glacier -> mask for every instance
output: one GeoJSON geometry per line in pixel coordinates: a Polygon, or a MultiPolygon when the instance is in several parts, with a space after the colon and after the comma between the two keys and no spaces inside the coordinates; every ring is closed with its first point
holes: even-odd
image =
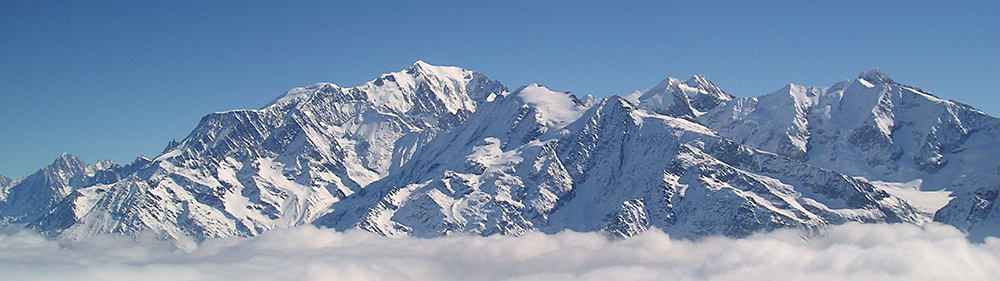
{"type": "Polygon", "coordinates": [[[816,166],[877,182],[904,183],[918,183],[917,189],[929,192],[949,192],[955,199],[933,214],[934,220],[955,226],[969,234],[971,239],[981,241],[986,235],[1000,236],[997,219],[988,206],[975,206],[995,202],[996,183],[1000,180],[1000,151],[989,148],[1000,141],[1000,120],[970,106],[953,101],[943,100],[918,88],[898,83],[878,69],[861,72],[857,79],[838,82],[830,87],[808,87],[789,85],[775,92],[759,97],[739,98],[718,107],[699,117],[699,121],[727,138],[816,166]]]}
{"type": "Polygon", "coordinates": [[[259,109],[218,112],[206,115],[186,139],[171,143],[154,159],[139,158],[125,167],[106,160],[89,166],[67,153],[35,174],[19,179],[0,178],[0,222],[5,228],[31,228],[53,239],[78,240],[101,234],[151,235],[188,249],[209,238],[257,236],[267,231],[309,224],[341,230],[359,229],[387,236],[433,237],[458,233],[521,235],[529,232],[594,231],[613,237],[632,237],[654,227],[674,237],[694,239],[716,235],[739,237],[787,227],[818,234],[831,226],[850,222],[923,224],[933,220],[958,227],[973,239],[1000,235],[994,203],[1000,158],[990,145],[998,142],[998,119],[961,103],[943,100],[914,87],[897,83],[876,68],[829,87],[788,86],[765,96],[740,98],[730,95],[699,74],[685,81],[669,77],[654,87],[625,96],[578,96],[532,84],[512,90],[480,73],[452,66],[437,66],[418,61],[411,66],[350,88],[324,82],[290,90],[259,109]],[[905,185],[925,192],[955,197],[938,211],[943,199],[925,200],[891,187],[905,185]]]}

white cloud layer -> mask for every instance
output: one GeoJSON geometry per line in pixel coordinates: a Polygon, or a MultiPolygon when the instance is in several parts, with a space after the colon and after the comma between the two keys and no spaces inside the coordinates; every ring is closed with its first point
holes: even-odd
{"type": "Polygon", "coordinates": [[[208,240],[191,252],[181,251],[154,239],[141,238],[137,241],[113,236],[98,237],[77,243],[60,245],[27,231],[0,236],[0,279],[13,280],[762,280],[985,280],[1000,277],[1000,240],[991,237],[983,244],[970,243],[954,228],[938,224],[924,226],[879,224],[875,225],[849,224],[831,228],[827,234],[805,240],[797,230],[783,230],[744,239],[710,238],[697,242],[673,240],[656,229],[623,241],[610,241],[598,234],[565,232],[553,235],[531,233],[518,237],[453,236],[433,239],[403,238],[386,238],[359,231],[339,232],[307,226],[267,232],[254,238],[208,240]]]}

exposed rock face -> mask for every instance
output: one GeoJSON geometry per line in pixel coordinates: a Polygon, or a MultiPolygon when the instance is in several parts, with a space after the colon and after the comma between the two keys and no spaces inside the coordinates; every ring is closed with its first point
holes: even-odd
{"type": "Polygon", "coordinates": [[[691,121],[639,109],[623,99],[614,96],[592,104],[571,104],[568,95],[529,85],[494,103],[484,104],[464,125],[434,139],[415,159],[396,173],[333,206],[334,212],[316,220],[316,224],[342,229],[359,228],[386,235],[410,235],[429,237],[458,232],[518,234],[535,229],[550,233],[568,229],[579,231],[603,231],[616,236],[632,236],[654,226],[676,237],[695,238],[716,234],[742,238],[755,232],[787,227],[819,230],[828,225],[851,221],[921,223],[924,219],[903,201],[875,188],[866,182],[732,142],[691,121]]]}
{"type": "Polygon", "coordinates": [[[735,99],[718,106],[698,118],[700,122],[732,140],[820,167],[875,181],[894,182],[922,182],[919,188],[926,191],[949,190],[957,198],[936,214],[933,220],[953,225],[970,234],[970,238],[981,240],[985,235],[1000,236],[1000,222],[988,215],[988,204],[981,202],[995,202],[995,197],[987,196],[998,189],[996,184],[1000,179],[1000,150],[989,148],[1000,141],[1000,120],[964,104],[942,100],[917,88],[897,83],[876,68],[859,74],[858,79],[840,82],[829,88],[809,88],[793,85],[761,97],[735,99]]]}
{"type": "Polygon", "coordinates": [[[130,165],[123,167],[109,160],[103,160],[93,165],[88,166],[81,159],[65,153],[55,159],[52,164],[41,169],[37,172],[24,178],[13,180],[5,178],[0,179],[0,220],[4,224],[20,224],[35,221],[48,212],[61,201],[71,194],[74,190],[99,184],[107,184],[117,182],[145,164],[147,160],[140,158],[130,165]]]}
{"type": "Polygon", "coordinates": [[[260,109],[220,112],[207,115],[184,141],[170,143],[161,155],[122,167],[106,160],[90,166],[67,154],[32,176],[13,180],[0,177],[0,215],[5,225],[27,226],[55,238],[78,239],[106,232],[133,236],[148,231],[188,249],[207,238],[258,235],[266,230],[311,224],[342,229],[362,229],[388,236],[405,235],[429,237],[459,233],[516,235],[531,231],[600,231],[616,237],[631,237],[654,226],[676,237],[695,239],[712,235],[739,237],[780,228],[820,231],[828,225],[850,222],[927,223],[931,216],[879,187],[881,183],[918,182],[924,190],[951,189],[957,197],[933,218],[968,231],[973,239],[1000,234],[993,206],[1000,167],[998,120],[968,106],[942,100],[912,87],[896,83],[876,69],[828,88],[791,85],[759,98],[734,98],[700,75],[686,81],[670,78],[651,89],[623,97],[578,97],[532,84],[512,91],[474,71],[421,63],[349,89],[326,83],[291,90],[260,109]]]}
{"type": "Polygon", "coordinates": [[[132,235],[149,230],[186,245],[211,237],[253,236],[269,229],[290,227],[307,223],[326,212],[330,205],[389,174],[391,170],[409,161],[414,151],[440,132],[461,124],[484,100],[507,93],[504,86],[478,73],[454,67],[440,67],[418,62],[403,71],[384,75],[373,81],[351,88],[343,88],[327,83],[293,89],[259,110],[238,110],[208,114],[186,139],[169,145],[165,152],[125,179],[107,182],[78,189],[61,189],[53,204],[64,198],[48,215],[32,223],[36,228],[52,235],[76,238],[102,233],[120,233],[132,235]]]}
{"type": "Polygon", "coordinates": [[[999,191],[994,187],[992,188],[983,188],[967,193],[960,195],[951,201],[944,207],[936,212],[934,219],[936,221],[950,224],[968,233],[968,238],[973,241],[982,242],[988,236],[1000,237],[1000,208],[996,208],[999,191]]]}
{"type": "Polygon", "coordinates": [[[762,97],[733,99],[700,116],[699,121],[726,137],[748,145],[821,167],[872,180],[900,182],[924,179],[923,190],[946,189],[960,191],[977,189],[997,180],[996,171],[1000,166],[1000,161],[986,160],[1000,156],[999,151],[983,149],[987,143],[998,140],[999,119],[965,105],[940,99],[913,87],[896,83],[877,68],[860,74],[858,79],[840,82],[829,88],[809,88],[792,85],[762,97]]]}

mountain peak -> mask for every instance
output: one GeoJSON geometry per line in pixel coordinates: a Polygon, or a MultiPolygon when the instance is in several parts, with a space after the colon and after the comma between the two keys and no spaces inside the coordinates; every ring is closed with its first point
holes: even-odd
{"type": "Polygon", "coordinates": [[[878,68],[875,68],[870,70],[859,73],[858,79],[862,79],[875,84],[891,84],[895,83],[894,81],[878,68]]]}
{"type": "MultiPolygon", "coordinates": [[[[277,104],[286,104],[298,100],[307,98],[315,92],[325,89],[327,90],[340,88],[338,85],[327,82],[321,82],[305,87],[297,87],[292,89],[277,97],[262,108],[266,108],[271,107],[277,104]]],[[[175,143],[171,142],[166,150],[170,150],[175,143]]]]}
{"type": "Polygon", "coordinates": [[[87,167],[83,160],[68,153],[63,153],[54,160],[52,164],[43,168],[40,172],[47,177],[55,177],[60,178],[60,182],[67,184],[70,178],[85,171],[87,167]]]}
{"type": "Polygon", "coordinates": [[[698,85],[703,85],[707,86],[710,85],[714,87],[714,84],[710,81],[703,75],[692,75],[685,83],[690,86],[695,87],[700,86],[698,85]]]}
{"type": "Polygon", "coordinates": [[[58,157],[54,161],[52,165],[54,167],[60,168],[72,166],[86,166],[81,159],[72,155],[68,153],[64,152],[58,157]]]}
{"type": "Polygon", "coordinates": [[[706,95],[707,94],[714,97],[718,99],[729,100],[735,97],[727,93],[726,93],[703,75],[693,75],[689,80],[685,82],[688,86],[706,91],[706,95]]]}
{"type": "Polygon", "coordinates": [[[410,66],[413,67],[420,67],[433,66],[427,63],[422,60],[417,60],[410,66]]]}
{"type": "Polygon", "coordinates": [[[420,60],[419,60],[403,71],[405,73],[414,77],[422,76],[429,77],[434,77],[459,80],[466,77],[468,70],[455,66],[443,66],[433,65],[420,60]]]}
{"type": "Polygon", "coordinates": [[[545,86],[537,83],[529,83],[529,84],[519,87],[512,92],[516,94],[523,91],[527,89],[533,89],[537,88],[546,90],[547,91],[552,91],[545,86]]]}
{"type": "Polygon", "coordinates": [[[433,73],[434,68],[439,68],[439,66],[432,65],[421,60],[418,60],[404,70],[408,74],[414,74],[421,73],[426,74],[433,73]]]}
{"type": "Polygon", "coordinates": [[[107,170],[119,165],[114,161],[109,159],[104,159],[97,161],[93,166],[98,169],[101,170],[107,170]]]}

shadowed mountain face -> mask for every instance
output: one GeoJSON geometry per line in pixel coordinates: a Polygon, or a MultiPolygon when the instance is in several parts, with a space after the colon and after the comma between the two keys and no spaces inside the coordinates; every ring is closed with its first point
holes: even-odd
{"type": "Polygon", "coordinates": [[[13,180],[6,178],[0,178],[0,212],[3,224],[17,224],[33,222],[45,215],[58,204],[77,189],[98,184],[108,184],[117,182],[137,169],[148,161],[142,158],[137,159],[133,164],[123,167],[109,160],[103,160],[93,165],[88,166],[80,158],[64,153],[51,164],[24,178],[13,180]]]}
{"type": "Polygon", "coordinates": [[[967,105],[940,99],[915,87],[897,83],[876,68],[862,73],[857,79],[840,82],[828,88],[789,85],[773,93],[759,97],[733,99],[698,117],[701,123],[729,139],[816,166],[873,181],[917,184],[914,188],[925,191],[950,191],[955,199],[934,215],[934,220],[955,226],[968,233],[973,240],[1000,235],[997,216],[990,206],[996,201],[995,191],[1000,187],[1000,150],[991,148],[1000,142],[1000,120],[967,105]]]}
{"type": "Polygon", "coordinates": [[[923,179],[922,190],[937,190],[944,189],[962,192],[984,186],[996,178],[995,172],[1000,162],[990,160],[1000,156],[1000,152],[984,149],[987,144],[997,139],[998,119],[965,105],[939,99],[914,87],[895,83],[878,69],[861,73],[858,79],[840,82],[829,88],[789,86],[770,94],[754,98],[740,98],[718,107],[699,117],[699,121],[728,138],[771,152],[818,166],[873,180],[901,182],[923,179]]]}
{"type": "Polygon", "coordinates": [[[32,223],[35,228],[51,235],[79,238],[101,233],[120,233],[132,235],[149,230],[189,246],[198,241],[214,237],[253,236],[270,229],[290,227],[307,223],[328,210],[330,205],[389,174],[391,170],[409,161],[413,152],[440,132],[462,124],[480,102],[507,92],[504,86],[478,73],[454,67],[439,67],[419,62],[404,70],[384,75],[371,82],[349,88],[326,83],[291,90],[261,109],[220,112],[207,115],[185,140],[170,145],[164,152],[142,168],[119,181],[68,190],[62,196],[70,199],[60,201],[48,214],[32,223]]]}
{"type": "Polygon", "coordinates": [[[262,108],[207,114],[187,138],[170,144],[161,155],[122,167],[108,161],[89,166],[69,154],[30,177],[13,180],[0,177],[0,212],[6,225],[29,227],[62,239],[78,239],[101,233],[133,235],[148,231],[188,249],[206,238],[257,235],[265,231],[310,223],[340,229],[362,229],[385,235],[437,236],[463,232],[514,235],[532,231],[600,231],[616,237],[629,237],[655,226],[676,237],[697,238],[715,234],[741,238],[756,232],[792,227],[815,233],[830,225],[853,221],[926,223],[932,214],[881,188],[884,182],[917,182],[923,190],[947,189],[959,197],[935,218],[976,234],[991,217],[984,206],[957,202],[990,201],[989,184],[996,181],[999,158],[986,145],[997,142],[997,119],[964,105],[941,100],[912,87],[896,83],[876,69],[828,88],[791,86],[757,98],[734,98],[700,75],[686,81],[670,78],[647,91],[601,99],[556,92],[534,84],[512,91],[474,71],[419,63],[349,89],[326,83],[290,90],[262,108]]]}
{"type": "Polygon", "coordinates": [[[432,140],[414,159],[397,173],[334,205],[334,211],[314,223],[340,229],[359,228],[386,235],[411,235],[430,237],[458,232],[470,232],[482,234],[518,234],[537,229],[550,234],[568,229],[576,231],[602,231],[617,236],[630,237],[654,226],[676,237],[695,238],[711,235],[743,237],[756,232],[788,227],[816,231],[827,225],[850,221],[919,223],[925,220],[903,201],[873,187],[869,183],[735,143],[694,122],[638,109],[619,96],[588,103],[575,103],[569,95],[531,85],[480,108],[464,125],[432,140]]]}

